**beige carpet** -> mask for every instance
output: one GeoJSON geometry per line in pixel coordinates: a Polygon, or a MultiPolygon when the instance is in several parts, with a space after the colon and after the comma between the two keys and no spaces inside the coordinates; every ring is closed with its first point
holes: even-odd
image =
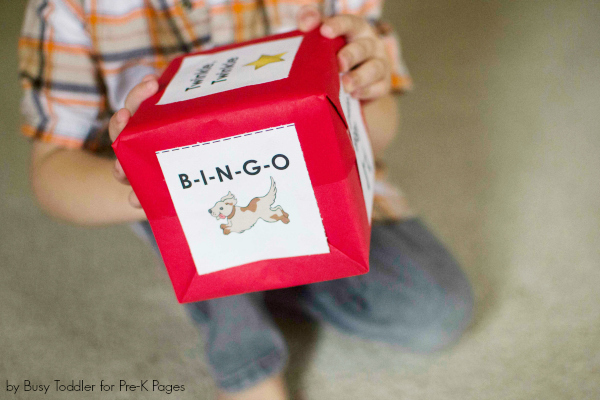
{"type": "MultiPolygon", "coordinates": [[[[388,155],[394,176],[435,231],[453,248],[473,282],[477,303],[475,323],[457,346],[437,356],[408,355],[386,346],[365,342],[307,324],[284,323],[293,354],[290,376],[294,392],[303,394],[305,399],[463,399],[599,399],[600,395],[600,83],[600,5],[594,1],[407,1],[387,3],[387,16],[399,28],[416,85],[414,93],[401,99],[404,121],[401,137],[388,155]]],[[[17,135],[19,90],[16,78],[15,44],[23,6],[21,1],[2,0],[1,25],[0,101],[0,398],[132,399],[145,398],[211,399],[214,392],[202,359],[202,345],[171,292],[171,286],[149,250],[124,227],[89,229],[67,226],[44,217],[35,207],[26,184],[28,143],[17,135]],[[185,385],[186,391],[179,395],[127,393],[62,394],[9,396],[5,382],[22,384],[26,378],[36,384],[83,379],[91,384],[157,379],[164,383],[185,385]]]]}

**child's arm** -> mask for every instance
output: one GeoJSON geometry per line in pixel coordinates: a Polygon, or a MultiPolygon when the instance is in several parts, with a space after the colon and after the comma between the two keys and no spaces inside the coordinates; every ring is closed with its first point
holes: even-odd
{"type": "Polygon", "coordinates": [[[75,149],[66,149],[54,144],[36,141],[32,144],[30,168],[31,183],[35,197],[43,210],[51,216],[73,223],[84,225],[97,225],[142,220],[146,217],[142,210],[131,207],[128,198],[130,194],[130,189],[116,181],[113,176],[114,161],[97,156],[87,151],[75,149]]]}
{"type": "Polygon", "coordinates": [[[34,194],[42,208],[50,215],[76,224],[93,225],[141,220],[145,218],[144,212],[129,205],[128,198],[130,189],[116,181],[113,176],[114,162],[96,155],[83,148],[94,148],[94,139],[98,138],[105,121],[104,114],[108,105],[108,93],[98,77],[102,75],[99,69],[97,54],[86,26],[84,6],[80,2],[57,0],[51,1],[29,0],[26,6],[19,48],[19,70],[24,89],[21,108],[24,119],[24,133],[33,138],[30,153],[30,180],[34,194]]]}
{"type": "MultiPolygon", "coordinates": [[[[127,185],[127,180],[118,162],[102,158],[83,150],[65,149],[53,144],[35,142],[32,147],[31,160],[31,180],[34,193],[42,208],[50,215],[71,222],[84,225],[95,225],[144,220],[145,216],[135,195],[127,185]]],[[[126,125],[130,117],[144,100],[153,95],[159,89],[155,76],[149,75],[130,91],[125,102],[125,108],[116,113],[110,120],[109,131],[113,141],[126,125]]]]}
{"type": "Polygon", "coordinates": [[[384,151],[390,144],[397,134],[400,120],[400,113],[398,109],[396,99],[394,95],[387,95],[376,100],[367,103],[363,103],[363,107],[366,123],[369,129],[369,136],[375,158],[377,159],[381,157],[384,151]]]}

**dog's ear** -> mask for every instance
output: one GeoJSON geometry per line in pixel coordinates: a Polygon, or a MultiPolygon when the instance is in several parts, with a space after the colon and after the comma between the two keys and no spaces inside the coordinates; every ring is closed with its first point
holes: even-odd
{"type": "Polygon", "coordinates": [[[231,199],[235,199],[235,196],[229,191],[227,195],[226,195],[221,198],[221,201],[225,201],[231,199]]]}
{"type": "Polygon", "coordinates": [[[226,204],[234,206],[237,204],[237,200],[234,196],[233,198],[229,199],[226,200],[225,203],[226,204]]]}

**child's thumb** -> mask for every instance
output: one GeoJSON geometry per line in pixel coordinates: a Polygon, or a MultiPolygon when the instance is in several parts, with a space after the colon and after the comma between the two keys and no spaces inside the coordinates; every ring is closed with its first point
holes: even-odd
{"type": "Polygon", "coordinates": [[[320,11],[316,7],[308,5],[304,5],[298,12],[296,16],[296,20],[297,24],[299,30],[306,32],[316,28],[320,25],[322,18],[320,11]]]}

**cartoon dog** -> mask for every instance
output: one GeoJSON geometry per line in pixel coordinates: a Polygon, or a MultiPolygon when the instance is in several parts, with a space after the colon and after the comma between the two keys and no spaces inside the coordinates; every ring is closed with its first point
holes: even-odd
{"type": "Polygon", "coordinates": [[[269,223],[281,221],[285,224],[289,223],[289,214],[285,212],[281,206],[271,207],[275,201],[277,189],[274,179],[271,176],[271,186],[269,192],[263,197],[256,197],[252,199],[246,207],[242,207],[236,206],[237,200],[235,196],[230,192],[219,200],[208,212],[218,220],[227,219],[227,223],[219,225],[225,235],[227,235],[233,232],[241,233],[253,227],[260,218],[269,223]]]}

